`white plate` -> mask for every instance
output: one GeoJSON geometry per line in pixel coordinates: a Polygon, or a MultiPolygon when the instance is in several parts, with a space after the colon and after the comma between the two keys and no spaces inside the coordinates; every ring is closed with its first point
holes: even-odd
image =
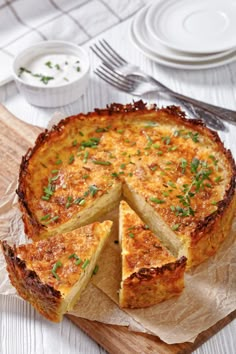
{"type": "Polygon", "coordinates": [[[178,50],[194,53],[213,53],[228,50],[236,47],[236,2],[232,0],[163,0],[154,4],[148,9],[146,19],[146,26],[154,38],[169,47],[178,50]]]}
{"type": "Polygon", "coordinates": [[[130,32],[130,36],[131,40],[137,49],[141,52],[147,57],[157,63],[171,68],[180,69],[196,70],[213,68],[228,64],[236,60],[236,51],[230,53],[221,58],[212,60],[208,60],[204,62],[196,62],[188,63],[176,60],[167,59],[164,57],[144,48],[135,35],[134,31],[133,30],[133,24],[131,24],[130,32]]]}
{"type": "Polygon", "coordinates": [[[212,54],[208,55],[196,54],[190,54],[177,51],[167,47],[156,40],[150,36],[146,27],[145,22],[145,18],[149,7],[146,7],[139,12],[134,18],[133,23],[133,30],[134,34],[137,39],[147,51],[151,51],[152,53],[157,55],[162,56],[166,59],[175,60],[180,60],[183,62],[189,63],[198,61],[199,62],[209,60],[217,59],[223,57],[227,54],[232,53],[234,51],[229,51],[212,54]]]}

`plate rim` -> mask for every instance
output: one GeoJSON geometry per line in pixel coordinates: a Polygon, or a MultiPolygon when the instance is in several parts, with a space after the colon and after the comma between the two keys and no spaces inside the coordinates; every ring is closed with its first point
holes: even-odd
{"type": "MultiPolygon", "coordinates": [[[[135,28],[134,32],[136,37],[143,47],[157,55],[160,55],[159,53],[164,47],[167,51],[171,49],[167,47],[158,41],[155,42],[156,46],[158,46],[159,51],[153,50],[148,44],[142,37],[142,32],[138,33],[136,29],[138,26],[137,27],[137,22],[139,22],[141,18],[142,17],[146,18],[146,14],[150,6],[149,4],[148,6],[140,10],[133,19],[133,26],[135,26],[135,28]]],[[[202,61],[217,59],[223,57],[227,54],[233,53],[234,51],[235,50],[231,50],[220,53],[207,55],[202,55],[202,57],[196,56],[195,59],[193,54],[192,57],[184,57],[184,55],[181,55],[178,57],[177,53],[172,55],[172,53],[161,53],[162,58],[163,57],[170,60],[182,60],[186,62],[186,63],[190,63],[195,61],[204,62],[202,61]]],[[[142,29],[143,29],[147,31],[146,25],[144,20],[142,29]]],[[[184,54],[181,51],[180,54],[184,54]]]]}
{"type": "Polygon", "coordinates": [[[160,56],[156,55],[158,54],[148,52],[140,46],[140,43],[137,43],[137,38],[135,38],[135,34],[133,32],[133,23],[131,23],[130,27],[129,36],[131,41],[138,50],[148,58],[152,60],[157,63],[169,68],[183,70],[200,70],[212,69],[225,65],[229,64],[236,60],[236,50],[232,53],[226,55],[230,57],[229,58],[222,60],[214,60],[214,63],[202,64],[202,63],[194,65],[179,62],[166,60],[164,57],[160,56]]]}
{"type": "MultiPolygon", "coordinates": [[[[162,5],[166,7],[169,3],[174,4],[172,3],[176,3],[175,0],[158,0],[158,2],[153,3],[149,8],[147,12],[146,19],[146,25],[152,37],[167,47],[184,53],[185,52],[193,54],[208,54],[226,51],[233,50],[233,48],[236,48],[236,39],[234,45],[233,43],[225,45],[220,44],[222,45],[220,47],[216,47],[209,50],[210,49],[200,49],[202,50],[197,49],[195,50],[192,46],[190,51],[189,48],[179,46],[175,44],[171,43],[164,39],[159,37],[155,31],[152,26],[153,21],[151,20],[156,13],[157,12],[157,8],[162,5]]],[[[193,3],[191,0],[191,3],[195,4],[199,3],[194,1],[193,0],[193,3]]],[[[190,1],[188,0],[181,0],[181,4],[184,1],[190,1]]],[[[236,38],[235,35],[231,37],[236,38]]]]}

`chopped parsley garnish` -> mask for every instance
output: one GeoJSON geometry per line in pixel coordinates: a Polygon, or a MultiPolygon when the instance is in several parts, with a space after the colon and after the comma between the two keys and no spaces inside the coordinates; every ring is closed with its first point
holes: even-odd
{"type": "Polygon", "coordinates": [[[53,266],[52,270],[51,271],[54,277],[58,280],[60,280],[60,278],[57,273],[56,274],[58,268],[62,267],[62,265],[61,261],[57,261],[53,266]]]}
{"type": "Polygon", "coordinates": [[[110,174],[112,175],[111,176],[116,178],[119,177],[118,173],[114,172],[110,174]]]}
{"type": "Polygon", "coordinates": [[[85,151],[83,161],[83,163],[87,163],[88,158],[89,154],[89,152],[87,151],[85,151]]]}
{"type": "Polygon", "coordinates": [[[62,163],[62,160],[61,159],[57,159],[55,163],[57,164],[55,165],[58,165],[62,163]]]}
{"type": "Polygon", "coordinates": [[[59,177],[59,175],[57,175],[52,177],[48,180],[51,182],[56,181],[59,177]]]}
{"type": "Polygon", "coordinates": [[[217,166],[218,162],[218,161],[215,157],[214,155],[209,155],[209,157],[212,161],[215,166],[217,166]]]}
{"type": "Polygon", "coordinates": [[[169,196],[169,192],[165,191],[162,192],[163,196],[168,197],[169,196]]]}
{"type": "Polygon", "coordinates": [[[82,263],[82,258],[81,260],[80,258],[76,260],[75,265],[78,265],[82,263]]]}
{"type": "Polygon", "coordinates": [[[175,145],[173,146],[172,146],[168,148],[168,152],[177,150],[178,148],[179,147],[175,145]]]}
{"type": "Polygon", "coordinates": [[[171,210],[174,211],[176,216],[180,216],[185,217],[190,216],[195,214],[194,210],[189,206],[185,208],[179,207],[181,206],[176,206],[175,208],[174,206],[174,210],[172,206],[171,210]]]}
{"type": "Polygon", "coordinates": [[[65,206],[67,208],[69,208],[71,205],[73,201],[73,197],[72,196],[68,196],[67,198],[67,202],[65,206]]]}
{"type": "Polygon", "coordinates": [[[98,133],[103,132],[107,132],[109,130],[110,126],[103,128],[98,127],[98,128],[94,131],[98,133]]]}
{"type": "Polygon", "coordinates": [[[40,220],[43,221],[47,220],[52,216],[49,214],[44,215],[43,218],[42,216],[40,220]]]}
{"type": "Polygon", "coordinates": [[[51,178],[47,186],[48,187],[43,187],[44,195],[42,197],[43,200],[47,200],[48,201],[54,193],[55,189],[55,186],[51,184],[52,179],[51,178]]]}
{"type": "Polygon", "coordinates": [[[150,121],[146,123],[145,127],[153,127],[158,126],[158,123],[156,122],[150,121]]]}
{"type": "Polygon", "coordinates": [[[25,72],[31,74],[31,71],[23,67],[21,67],[19,68],[18,77],[22,77],[20,76],[25,72]]]}
{"type": "Polygon", "coordinates": [[[100,266],[96,265],[93,271],[93,275],[96,275],[99,269],[99,267],[100,266]]]}
{"type": "Polygon", "coordinates": [[[50,196],[48,195],[44,195],[40,198],[43,200],[44,200],[48,201],[50,198],[50,196]]]}
{"type": "Polygon", "coordinates": [[[196,133],[189,132],[190,137],[193,141],[194,142],[196,143],[199,142],[199,135],[200,134],[196,133]]]}
{"type": "Polygon", "coordinates": [[[168,181],[167,184],[171,187],[176,189],[176,186],[174,182],[170,181],[168,181]]]}
{"type": "Polygon", "coordinates": [[[53,217],[44,224],[46,225],[59,219],[59,216],[55,216],[53,217]]]}
{"type": "Polygon", "coordinates": [[[81,198],[78,198],[74,200],[74,204],[79,205],[80,205],[80,206],[85,204],[85,199],[80,197],[81,198]]]}
{"type": "Polygon", "coordinates": [[[75,158],[73,154],[72,153],[69,157],[68,164],[72,164],[74,162],[75,158]]]}
{"type": "Polygon", "coordinates": [[[51,70],[53,67],[51,61],[49,61],[45,63],[45,66],[49,67],[51,70]]]}
{"type": "Polygon", "coordinates": [[[177,231],[179,229],[180,225],[181,224],[174,224],[172,227],[173,232],[174,231],[177,231]]]}
{"type": "Polygon", "coordinates": [[[81,143],[81,147],[97,147],[98,143],[99,145],[100,139],[95,137],[92,137],[90,138],[86,141],[82,141],[81,143]]]}
{"type": "Polygon", "coordinates": [[[78,259],[80,258],[74,253],[72,254],[67,258],[69,259],[73,258],[78,259]]]}
{"type": "Polygon", "coordinates": [[[171,138],[168,136],[164,137],[163,136],[162,141],[167,145],[169,145],[171,141],[171,138]]]}
{"type": "Polygon", "coordinates": [[[134,238],[136,236],[134,234],[130,232],[129,234],[128,232],[128,236],[131,238],[134,238]]]}
{"type": "Polygon", "coordinates": [[[88,259],[86,259],[83,264],[82,267],[83,270],[87,267],[90,262],[88,259]]]}
{"type": "Polygon", "coordinates": [[[182,170],[182,174],[185,174],[187,166],[187,160],[183,158],[180,160],[180,166],[182,170]]]}
{"type": "Polygon", "coordinates": [[[195,132],[197,133],[190,132],[192,131],[187,131],[183,129],[179,130],[175,130],[173,135],[176,137],[183,137],[185,139],[192,139],[192,141],[196,143],[199,142],[199,133],[195,132]]]}
{"type": "Polygon", "coordinates": [[[219,176],[217,177],[216,177],[214,181],[216,182],[216,183],[221,181],[223,179],[221,178],[223,177],[219,176]]]}
{"type": "Polygon", "coordinates": [[[111,165],[111,162],[109,161],[93,160],[92,161],[93,163],[99,165],[105,165],[106,166],[111,165]]]}
{"type": "Polygon", "coordinates": [[[79,265],[82,261],[82,259],[81,259],[74,253],[72,254],[67,258],[70,259],[74,258],[76,261],[75,260],[75,265],[79,265]]]}
{"type": "Polygon", "coordinates": [[[99,190],[95,185],[90,185],[89,187],[89,191],[92,197],[94,197],[97,193],[99,190]]]}
{"type": "Polygon", "coordinates": [[[200,160],[195,157],[194,157],[191,162],[190,165],[191,171],[192,173],[196,173],[200,163],[200,160]]]}
{"type": "Polygon", "coordinates": [[[150,201],[156,204],[161,204],[165,203],[165,201],[161,199],[159,199],[155,197],[150,197],[150,201]]]}
{"type": "Polygon", "coordinates": [[[54,77],[50,76],[48,76],[40,75],[40,81],[41,81],[46,85],[47,85],[49,81],[54,79],[54,77]]]}

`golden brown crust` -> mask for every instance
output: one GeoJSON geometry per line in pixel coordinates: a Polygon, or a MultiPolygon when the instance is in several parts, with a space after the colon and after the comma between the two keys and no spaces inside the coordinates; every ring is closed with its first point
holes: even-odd
{"type": "Polygon", "coordinates": [[[123,293],[120,306],[128,308],[142,308],[151,306],[175,296],[180,295],[184,287],[184,275],[186,264],[186,257],[182,257],[175,262],[164,265],[161,267],[147,269],[147,268],[140,269],[139,272],[133,274],[123,282],[123,293]]]}
{"type": "MultiPolygon", "coordinates": [[[[159,110],[155,105],[149,110],[141,100],[127,105],[113,104],[104,109],[98,109],[86,115],[82,114],[64,119],[50,131],[46,131],[39,136],[33,148],[23,157],[20,171],[18,192],[26,232],[29,237],[36,240],[54,233],[62,225],[73,219],[79,223],[79,215],[85,210],[93,207],[99,199],[111,189],[123,183],[127,183],[142,196],[174,231],[187,248],[195,248],[202,238],[206,241],[211,237],[208,231],[211,225],[216,225],[226,212],[235,195],[235,179],[236,173],[235,164],[230,151],[225,149],[217,133],[205,127],[202,121],[187,119],[179,107],[171,106],[159,110]],[[74,163],[68,166],[64,162],[57,178],[52,184],[56,191],[49,202],[42,201],[43,190],[47,185],[49,179],[54,177],[50,172],[55,168],[56,150],[64,142],[65,152],[64,158],[68,160],[70,153],[76,153],[74,163]],[[97,149],[86,148],[77,151],[78,146],[91,137],[100,140],[97,149]],[[83,198],[91,186],[97,188],[96,195],[88,195],[83,205],[73,204],[77,197],[83,198]],[[41,219],[46,213],[51,215],[53,222],[49,224],[41,219]],[[71,195],[62,188],[64,179],[70,185],[71,195]],[[78,141],[77,149],[70,145],[75,136],[78,141]],[[79,130],[83,126],[85,130],[85,137],[79,136],[79,130]],[[71,196],[73,201],[66,209],[67,200],[71,196]],[[199,166],[194,172],[194,165],[196,160],[199,166]],[[123,126],[124,132],[119,136],[118,132],[123,126]],[[100,160],[108,164],[95,165],[100,160]],[[100,126],[105,131],[95,132],[100,126]],[[176,184],[176,188],[171,188],[169,183],[176,184]],[[156,123],[147,127],[144,123],[156,123]],[[186,191],[185,184],[191,187],[186,191]],[[182,167],[185,159],[187,166],[182,167]],[[163,198],[163,193],[170,194],[163,198]],[[47,147],[51,152],[51,159],[47,147]],[[44,162],[44,152],[46,157],[44,162]]],[[[207,258],[208,253],[201,249],[202,261],[207,258]]],[[[196,264],[201,260],[198,256],[198,261],[192,259],[190,265],[196,264]]],[[[219,244],[224,238],[218,237],[219,244]]],[[[203,241],[201,247],[205,247],[203,241]]]]}
{"type": "Polygon", "coordinates": [[[10,280],[12,284],[16,289],[19,295],[24,299],[32,304],[43,316],[52,321],[57,322],[61,321],[61,315],[59,310],[61,306],[62,300],[60,291],[55,290],[52,286],[46,284],[41,281],[35,271],[28,269],[24,261],[17,257],[16,247],[13,248],[8,245],[6,241],[2,241],[1,244],[2,250],[5,257],[10,280]]]}

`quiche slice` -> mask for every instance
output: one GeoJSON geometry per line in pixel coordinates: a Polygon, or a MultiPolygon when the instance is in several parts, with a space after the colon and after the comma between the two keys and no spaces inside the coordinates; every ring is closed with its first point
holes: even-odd
{"type": "Polygon", "coordinates": [[[39,135],[35,144],[22,159],[17,192],[24,222],[26,234],[35,241],[49,236],[66,232],[95,221],[103,214],[115,207],[123,196],[127,199],[132,207],[159,237],[165,246],[178,258],[185,255],[189,267],[199,264],[214,254],[227,236],[231,227],[236,205],[235,180],[236,172],[235,163],[230,151],[225,148],[218,135],[203,125],[201,121],[185,118],[185,114],[176,106],[159,109],[155,106],[149,109],[140,101],[129,105],[113,104],[107,108],[86,114],[81,114],[64,119],[50,131],[46,131],[39,135]]]}
{"type": "Polygon", "coordinates": [[[119,295],[119,302],[121,307],[128,308],[141,308],[151,306],[181,293],[184,287],[184,275],[186,264],[186,259],[184,256],[177,260],[160,242],[157,236],[152,233],[139,217],[128,205],[125,201],[121,201],[120,206],[119,235],[122,252],[122,278],[121,287],[119,295]]]}
{"type": "Polygon", "coordinates": [[[110,233],[112,225],[112,221],[105,221],[102,223],[96,222],[67,233],[54,236],[45,240],[41,240],[32,244],[22,245],[13,248],[4,241],[1,244],[6,261],[10,280],[12,284],[17,290],[19,295],[24,299],[28,301],[44,316],[48,319],[54,322],[58,322],[62,320],[63,314],[72,309],[91,277],[96,266],[97,260],[110,233]]]}

